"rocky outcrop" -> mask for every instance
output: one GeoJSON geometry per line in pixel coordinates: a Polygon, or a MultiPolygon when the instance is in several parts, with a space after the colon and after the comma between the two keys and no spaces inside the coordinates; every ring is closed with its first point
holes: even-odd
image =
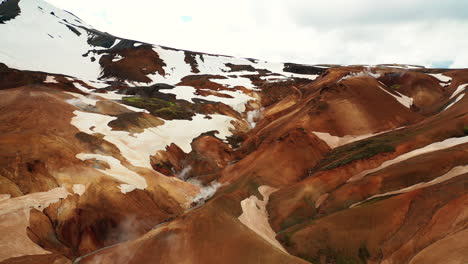
{"type": "Polygon", "coordinates": [[[148,75],[157,73],[161,75],[165,75],[165,71],[163,67],[167,65],[160,58],[158,54],[149,46],[139,46],[141,47],[134,48],[120,49],[116,51],[113,51],[109,54],[103,55],[99,61],[102,68],[102,73],[101,78],[115,78],[122,81],[138,82],[143,83],[150,83],[151,79],[146,76],[148,75]]]}
{"type": "Polygon", "coordinates": [[[300,74],[308,74],[310,75],[315,74],[319,75],[326,71],[326,68],[313,66],[309,65],[298,64],[292,63],[285,63],[284,67],[284,71],[287,72],[295,73],[300,74]]]}
{"type": "Polygon", "coordinates": [[[0,24],[4,24],[8,21],[13,19],[20,15],[21,11],[20,7],[18,6],[19,0],[5,0],[7,1],[2,1],[0,4],[0,24]]]}

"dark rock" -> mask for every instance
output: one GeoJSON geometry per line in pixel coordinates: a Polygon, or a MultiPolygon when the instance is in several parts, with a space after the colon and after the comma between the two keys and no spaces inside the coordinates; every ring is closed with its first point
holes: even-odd
{"type": "Polygon", "coordinates": [[[286,63],[285,62],[283,71],[287,72],[299,74],[314,74],[319,75],[323,73],[327,69],[318,67],[307,65],[290,63],[286,63]]]}
{"type": "Polygon", "coordinates": [[[21,10],[18,4],[20,0],[8,0],[0,4],[0,24],[5,24],[5,22],[15,18],[21,13],[21,10]]]}

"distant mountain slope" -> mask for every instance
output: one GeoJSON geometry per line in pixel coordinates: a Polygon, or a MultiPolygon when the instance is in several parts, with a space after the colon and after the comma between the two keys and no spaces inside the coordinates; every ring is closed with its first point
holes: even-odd
{"type": "Polygon", "coordinates": [[[229,72],[238,72],[233,75],[247,75],[258,70],[265,70],[263,75],[277,74],[289,76],[294,75],[294,69],[284,73],[284,63],[269,63],[252,60],[205,54],[179,50],[146,44],[116,37],[93,28],[71,13],[58,9],[42,0],[7,0],[0,5],[0,11],[8,20],[4,19],[0,31],[4,40],[0,45],[1,50],[0,61],[10,66],[27,70],[33,70],[63,74],[94,81],[100,77],[104,80],[115,78],[125,81],[151,83],[164,81],[170,84],[175,84],[181,81],[182,77],[195,73],[200,74],[222,75],[229,72]],[[141,64],[146,58],[148,65],[128,65],[138,59],[141,64]],[[125,71],[121,77],[118,71],[125,71]],[[154,57],[155,61],[149,62],[150,58],[154,57]],[[228,67],[232,64],[236,69],[228,67]],[[177,72],[172,71],[177,67],[177,72]]]}

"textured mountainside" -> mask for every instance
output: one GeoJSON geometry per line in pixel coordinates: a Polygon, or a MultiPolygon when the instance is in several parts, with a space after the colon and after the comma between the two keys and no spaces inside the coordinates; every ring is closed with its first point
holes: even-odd
{"type": "Polygon", "coordinates": [[[40,0],[2,0],[0,6],[0,217],[0,263],[169,263],[432,263],[468,263],[468,99],[465,95],[468,84],[468,69],[445,70],[406,65],[349,66],[276,63],[174,49],[116,37],[93,28],[72,14],[56,8],[40,0]]]}

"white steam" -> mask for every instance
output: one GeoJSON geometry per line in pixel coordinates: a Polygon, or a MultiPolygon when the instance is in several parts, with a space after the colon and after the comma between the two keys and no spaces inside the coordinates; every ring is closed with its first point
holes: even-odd
{"type": "Polygon", "coordinates": [[[83,102],[79,99],[77,98],[74,98],[66,100],[67,103],[77,107],[79,107],[83,106],[83,102]]]}
{"type": "Polygon", "coordinates": [[[369,76],[374,78],[376,79],[380,77],[382,75],[378,73],[374,73],[369,70],[365,70],[365,71],[358,72],[354,72],[347,75],[341,78],[338,82],[340,82],[342,81],[350,78],[365,77],[369,76]]]}
{"type": "MultiPolygon", "coordinates": [[[[81,263],[81,260],[85,259],[100,252],[110,248],[115,247],[127,241],[133,240],[142,235],[138,224],[140,220],[135,216],[131,215],[126,217],[118,223],[117,227],[110,231],[107,238],[116,242],[115,244],[105,247],[103,247],[97,250],[77,258],[73,262],[73,264],[77,264],[81,263]]],[[[111,263],[127,263],[135,256],[135,252],[131,250],[126,247],[119,247],[119,252],[118,256],[113,258],[111,263]]],[[[109,258],[106,254],[102,254],[96,256],[92,258],[92,263],[109,263],[109,258]]]]}
{"type": "Polygon", "coordinates": [[[85,96],[80,94],[69,92],[65,92],[68,94],[73,96],[75,98],[67,99],[66,101],[67,103],[77,107],[80,108],[84,108],[90,106],[95,106],[97,101],[98,101],[93,95],[87,96],[85,96]]]}
{"type": "Polygon", "coordinates": [[[186,180],[188,175],[192,169],[192,168],[189,164],[189,166],[183,168],[181,172],[180,173],[176,175],[176,177],[184,181],[186,180]]]}
{"type": "Polygon", "coordinates": [[[222,185],[222,184],[218,183],[220,182],[214,181],[209,184],[210,185],[204,186],[198,181],[196,180],[189,180],[188,182],[192,184],[200,187],[200,191],[192,200],[192,204],[194,204],[199,205],[204,204],[205,201],[211,198],[222,185]]]}
{"type": "Polygon", "coordinates": [[[262,116],[262,114],[264,109],[263,107],[261,108],[250,111],[247,112],[247,121],[252,129],[255,128],[256,124],[256,123],[262,116]]]}

